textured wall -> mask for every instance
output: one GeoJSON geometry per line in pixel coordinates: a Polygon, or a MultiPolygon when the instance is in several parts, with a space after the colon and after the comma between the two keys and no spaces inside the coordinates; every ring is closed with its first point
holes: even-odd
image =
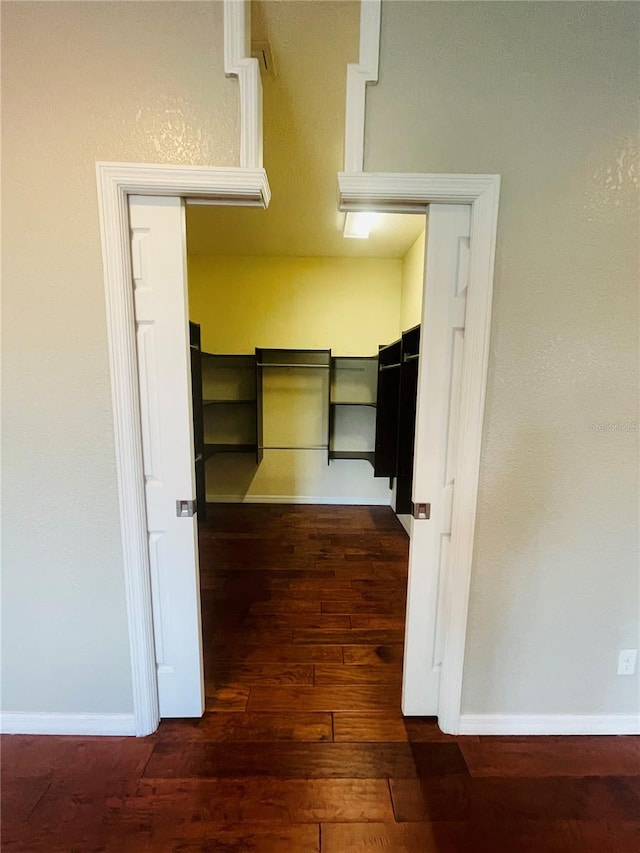
{"type": "Polygon", "coordinates": [[[463,710],[472,713],[629,713],[638,708],[638,679],[616,676],[617,650],[638,647],[638,92],[639,7],[634,3],[383,3],[380,83],[368,90],[365,169],[375,171],[499,173],[503,175],[489,378],[463,699],[463,710]]]}
{"type": "Polygon", "coordinates": [[[128,712],[131,708],[129,655],[120,540],[95,172],[95,160],[233,165],[238,161],[237,83],[224,77],[222,62],[222,4],[181,2],[61,3],[6,2],[2,4],[3,408],[3,536],[3,704],[6,711],[128,712]]]}

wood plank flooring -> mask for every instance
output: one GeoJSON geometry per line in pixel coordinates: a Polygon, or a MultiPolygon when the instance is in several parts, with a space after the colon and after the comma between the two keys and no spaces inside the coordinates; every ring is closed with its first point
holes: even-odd
{"type": "Polygon", "coordinates": [[[377,853],[589,853],[640,851],[640,738],[455,738],[442,734],[432,719],[404,719],[399,711],[408,542],[390,509],[359,507],[212,506],[200,536],[207,712],[201,720],[167,720],[147,739],[5,736],[2,740],[2,850],[11,853],[377,853]]]}

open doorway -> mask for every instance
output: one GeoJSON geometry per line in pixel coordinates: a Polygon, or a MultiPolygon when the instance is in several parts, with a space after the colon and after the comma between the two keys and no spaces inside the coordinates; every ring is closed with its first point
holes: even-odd
{"type": "MultiPolygon", "coordinates": [[[[456,517],[454,498],[454,528],[457,516],[458,535],[450,537],[454,554],[452,580],[448,586],[445,629],[447,640],[443,670],[446,684],[444,709],[449,727],[456,727],[458,719],[475,502],[484,392],[486,385],[486,355],[499,179],[493,176],[462,176],[340,174],[339,179],[341,204],[348,210],[421,210],[441,208],[437,216],[444,222],[446,205],[473,205],[473,235],[451,232],[450,256],[462,270],[460,247],[470,247],[469,282],[477,293],[467,312],[472,335],[469,349],[465,344],[462,370],[464,393],[461,398],[461,418],[465,439],[461,446],[460,486],[455,493],[462,496],[456,517]]],[[[116,213],[130,191],[144,192],[143,186],[158,196],[164,188],[170,194],[188,198],[209,197],[224,205],[234,179],[245,181],[247,177],[211,169],[211,188],[186,169],[176,179],[174,167],[156,169],[150,174],[139,175],[140,169],[104,164],[99,176],[108,261],[105,280],[108,294],[110,339],[117,367],[124,366],[123,376],[115,370],[114,382],[117,422],[124,426],[116,432],[130,617],[136,712],[139,732],[151,731],[157,716],[153,695],[156,678],[152,652],[154,633],[151,627],[149,590],[145,567],[147,543],[142,541],[144,512],[140,508],[142,481],[136,462],[140,457],[139,440],[127,426],[138,422],[137,399],[128,383],[132,373],[126,267],[115,250],[124,247],[126,237],[116,213]]],[[[430,278],[432,291],[425,308],[431,313],[439,295],[465,282],[465,276],[449,275],[445,291],[439,283],[438,269],[430,278]]],[[[257,182],[255,204],[265,201],[264,173],[246,176],[257,182]]],[[[452,436],[440,430],[444,440],[438,450],[440,460],[449,452],[446,443],[452,436]]],[[[308,189],[295,169],[290,170],[294,181],[308,189]]],[[[450,410],[440,420],[449,426],[453,423],[450,410]]],[[[172,600],[168,605],[171,618],[176,617],[172,600]]],[[[186,297],[186,286],[180,278],[181,294],[186,297]]],[[[426,467],[416,459],[416,473],[426,467]]],[[[444,409],[437,405],[432,412],[444,414],[444,409]]],[[[421,706],[414,713],[430,713],[421,706]]],[[[228,209],[224,212],[232,218],[234,210],[228,209]]],[[[442,535],[432,524],[437,539],[442,535]]],[[[173,627],[180,630],[181,618],[173,627]]],[[[430,602],[435,600],[430,589],[430,602]]]]}
{"type": "MultiPolygon", "coordinates": [[[[408,525],[416,403],[416,385],[423,284],[426,216],[388,215],[378,217],[369,239],[353,241],[338,233],[341,256],[230,256],[223,209],[194,205],[187,208],[188,281],[191,333],[195,445],[206,704],[210,710],[265,710],[261,703],[301,704],[308,710],[328,701],[326,690],[313,690],[317,679],[347,711],[400,707],[407,579],[408,525]],[[393,511],[402,498],[404,530],[393,511]]],[[[235,211],[234,238],[250,252],[255,247],[253,216],[235,211]]]]}
{"type": "MultiPolygon", "coordinates": [[[[280,585],[288,572],[331,571],[327,564],[361,556],[358,582],[374,584],[373,562],[383,562],[384,544],[366,543],[372,510],[353,510],[351,544],[328,541],[332,518],[350,524],[342,506],[377,507],[377,517],[397,528],[403,558],[393,634],[359,633],[374,646],[380,636],[403,642],[407,541],[392,513],[396,499],[398,438],[401,432],[412,443],[413,429],[396,430],[382,453],[375,440],[386,435],[377,404],[379,347],[402,343],[402,333],[419,325],[424,265],[424,214],[379,216],[368,239],[344,238],[345,216],[336,210],[335,179],[343,160],[345,69],[359,54],[360,4],[278,4],[257,2],[252,5],[252,39],[260,62],[264,97],[264,157],[274,197],[268,211],[188,203],[186,212],[190,319],[194,325],[194,341],[200,340],[200,381],[196,383],[196,453],[200,503],[207,501],[206,524],[200,511],[200,561],[203,589],[203,629],[206,644],[227,655],[230,642],[238,647],[262,642],[259,627],[288,629],[292,641],[296,630],[351,630],[350,613],[322,613],[322,596],[303,604],[318,618],[305,620],[304,614],[264,614],[260,625],[254,611],[275,606],[271,589],[245,603],[222,594],[232,586],[257,592],[268,571],[283,570],[269,581],[280,585]],[[290,531],[306,513],[306,530],[290,531]]],[[[399,417],[399,381],[385,403],[399,417]]],[[[399,379],[399,372],[389,363],[383,379],[399,379]]],[[[404,477],[410,481],[413,468],[405,453],[404,477]]],[[[231,685],[233,680],[217,671],[217,682],[231,685]]],[[[403,491],[406,524],[408,488],[403,491]]],[[[337,588],[318,591],[337,595],[337,588]]]]}

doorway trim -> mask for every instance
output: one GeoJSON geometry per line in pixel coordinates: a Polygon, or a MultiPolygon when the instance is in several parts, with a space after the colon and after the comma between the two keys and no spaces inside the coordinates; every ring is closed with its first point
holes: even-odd
{"type": "Polygon", "coordinates": [[[157,684],[142,454],[140,403],[139,398],[128,211],[128,196],[133,194],[205,199],[215,204],[267,207],[271,197],[265,169],[201,167],[111,163],[96,163],[96,169],[104,275],[117,475],[132,679],[134,726],[136,736],[144,736],[156,730],[159,720],[157,684]]]}
{"type": "MultiPolygon", "coordinates": [[[[488,365],[500,181],[500,175],[480,175],[343,172],[338,175],[340,208],[346,211],[362,210],[401,213],[425,213],[429,204],[471,204],[470,259],[457,445],[458,451],[456,486],[454,493],[449,568],[444,588],[442,618],[444,646],[438,703],[438,722],[443,731],[453,734],[460,733],[462,686],[476,515],[488,365]]],[[[421,496],[421,500],[429,501],[429,496],[421,496]]]]}

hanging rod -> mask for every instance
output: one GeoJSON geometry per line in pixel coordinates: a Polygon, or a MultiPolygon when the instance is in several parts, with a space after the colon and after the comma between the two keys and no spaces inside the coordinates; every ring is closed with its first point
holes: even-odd
{"type": "Polygon", "coordinates": [[[398,364],[383,365],[379,365],[381,366],[379,368],[380,372],[387,370],[398,368],[402,367],[401,363],[396,363],[398,364]]]}
{"type": "Polygon", "coordinates": [[[418,354],[414,354],[406,355],[404,357],[404,362],[408,362],[419,358],[419,352],[418,354]]]}
{"type": "Polygon", "coordinates": [[[266,363],[258,362],[256,366],[260,367],[297,368],[329,369],[330,366],[326,364],[316,364],[294,363],[266,363]]]}
{"type": "Polygon", "coordinates": [[[328,445],[315,445],[311,446],[260,446],[259,449],[264,450],[321,450],[325,451],[328,449],[328,445]]]}

